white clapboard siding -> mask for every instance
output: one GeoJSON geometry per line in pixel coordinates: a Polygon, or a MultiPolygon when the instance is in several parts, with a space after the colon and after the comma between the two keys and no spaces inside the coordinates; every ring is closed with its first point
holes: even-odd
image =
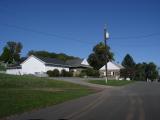
{"type": "Polygon", "coordinates": [[[45,63],[37,58],[33,56],[30,56],[28,59],[21,64],[22,68],[22,73],[25,74],[33,74],[46,72],[45,69],[45,63]]]}
{"type": "Polygon", "coordinates": [[[64,70],[69,72],[69,68],[59,67],[50,66],[46,66],[45,69],[46,72],[50,70],[55,70],[55,69],[59,70],[60,73],[63,69],[64,70]]]}
{"type": "Polygon", "coordinates": [[[7,69],[6,72],[7,74],[18,75],[23,75],[22,70],[23,69],[18,69],[14,68],[16,69],[7,69]]]}

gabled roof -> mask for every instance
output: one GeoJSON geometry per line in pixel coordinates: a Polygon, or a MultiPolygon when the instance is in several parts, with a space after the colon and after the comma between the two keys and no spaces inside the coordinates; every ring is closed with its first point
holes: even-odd
{"type": "Polygon", "coordinates": [[[54,58],[41,57],[32,55],[30,56],[23,62],[21,64],[25,63],[25,61],[26,61],[31,57],[33,57],[38,60],[42,62],[47,66],[60,66],[63,67],[61,66],[66,67],[91,67],[89,65],[83,64],[82,65],[83,59],[75,59],[69,60],[65,62],[65,61],[54,58]]]}
{"type": "Polygon", "coordinates": [[[80,59],[71,59],[73,60],[68,60],[67,59],[66,64],[73,66],[81,65],[81,62],[84,60],[80,59]]]}
{"type": "Polygon", "coordinates": [[[64,61],[54,58],[49,58],[43,57],[39,57],[35,56],[38,58],[46,64],[50,64],[63,65],[67,65],[64,61]]]}
{"type": "Polygon", "coordinates": [[[112,63],[121,69],[125,69],[124,68],[121,64],[118,64],[114,62],[112,62],[112,63]]]}
{"type": "Polygon", "coordinates": [[[70,67],[74,68],[78,67],[85,68],[91,68],[91,67],[86,60],[87,59],[72,59],[74,60],[70,60],[66,61],[66,64],[70,65],[70,67]]]}
{"type": "Polygon", "coordinates": [[[87,60],[88,59],[82,59],[84,60],[80,63],[83,65],[85,65],[90,66],[87,60]]]}
{"type": "Polygon", "coordinates": [[[33,55],[32,55],[28,57],[25,61],[21,63],[21,65],[25,63],[26,61],[32,57],[33,57],[43,63],[48,66],[65,66],[63,67],[68,66],[70,66],[63,61],[55,58],[53,58],[41,57],[33,55]]]}
{"type": "Polygon", "coordinates": [[[23,61],[20,65],[24,64],[26,61],[32,57],[38,60],[43,63],[46,63],[40,59],[36,56],[32,55],[30,55],[27,59],[23,61]]]}
{"type": "MultiPolygon", "coordinates": [[[[114,62],[109,61],[107,64],[107,69],[110,70],[119,70],[125,68],[123,66],[114,62]]],[[[100,70],[105,70],[105,66],[101,67],[103,68],[100,68],[100,70]]]]}

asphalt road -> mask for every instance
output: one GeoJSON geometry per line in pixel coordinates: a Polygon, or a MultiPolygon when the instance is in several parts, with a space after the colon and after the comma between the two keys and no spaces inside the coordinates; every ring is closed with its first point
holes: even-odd
{"type": "Polygon", "coordinates": [[[136,83],[123,87],[113,88],[115,87],[106,87],[105,89],[103,85],[104,90],[101,92],[70,101],[54,106],[35,111],[24,113],[20,115],[10,117],[9,120],[160,120],[160,83],[152,83],[140,82],[136,82],[136,83]]]}

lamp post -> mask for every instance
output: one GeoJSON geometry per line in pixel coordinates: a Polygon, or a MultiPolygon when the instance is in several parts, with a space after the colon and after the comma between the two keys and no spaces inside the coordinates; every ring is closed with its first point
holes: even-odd
{"type": "Polygon", "coordinates": [[[105,61],[106,59],[105,65],[106,77],[105,76],[106,84],[107,84],[108,79],[107,70],[108,72],[107,67],[108,58],[107,51],[107,41],[109,38],[109,33],[107,31],[106,26],[105,24],[104,31],[104,36],[105,50],[105,61]]]}

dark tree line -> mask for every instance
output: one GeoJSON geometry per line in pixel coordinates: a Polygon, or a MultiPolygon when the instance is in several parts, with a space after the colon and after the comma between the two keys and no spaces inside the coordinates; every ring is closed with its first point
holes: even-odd
{"type": "MultiPolygon", "coordinates": [[[[136,64],[133,59],[129,54],[127,54],[122,62],[122,64],[125,68],[120,71],[121,77],[128,78],[128,77],[135,80],[144,80],[149,79],[153,80],[158,78],[158,69],[156,65],[152,62],[148,63],[144,63],[146,62],[136,64]]],[[[110,47],[108,45],[106,49],[105,48],[104,43],[101,42],[99,43],[93,47],[93,52],[89,55],[88,60],[89,64],[95,69],[93,70],[98,70],[103,66],[106,64],[105,54],[107,51],[107,55],[108,61],[110,61],[114,60],[114,55],[111,51],[110,47]]],[[[13,64],[21,62],[26,58],[22,57],[21,56],[21,51],[23,47],[21,43],[19,42],[18,42],[11,41],[7,42],[3,49],[3,51],[1,55],[0,56],[0,62],[3,62],[7,64],[13,64]]],[[[28,52],[28,56],[31,55],[33,55],[43,57],[56,58],[64,61],[77,58],[77,57],[67,55],[63,53],[58,54],[53,52],[41,51],[34,51],[32,50],[28,52]]]]}
{"type": "Polygon", "coordinates": [[[126,69],[122,69],[121,72],[121,77],[134,79],[135,80],[140,80],[144,81],[148,79],[153,80],[157,79],[158,77],[158,73],[157,66],[152,62],[148,63],[144,63],[146,62],[136,64],[133,59],[128,53],[124,58],[124,61],[123,59],[122,64],[125,68],[126,69]]]}
{"type": "Polygon", "coordinates": [[[41,57],[55,58],[56,58],[64,61],[73,59],[77,59],[79,57],[70,56],[63,53],[58,53],[60,54],[57,53],[45,51],[34,51],[32,50],[28,52],[28,56],[33,55],[41,57]]]}
{"type": "MultiPolygon", "coordinates": [[[[157,67],[153,62],[147,63],[140,63],[136,64],[131,55],[127,54],[124,58],[122,62],[122,64],[124,67],[124,69],[121,69],[120,73],[121,77],[126,78],[124,79],[128,78],[136,80],[144,80],[149,79],[153,80],[158,78],[158,71],[157,67]]],[[[101,42],[99,43],[93,47],[93,52],[89,55],[88,60],[89,64],[96,70],[98,70],[103,66],[106,64],[105,53],[107,52],[108,61],[110,61],[114,60],[114,55],[111,51],[110,47],[108,45],[106,50],[104,44],[104,43],[101,42]]]]}
{"type": "MultiPolygon", "coordinates": [[[[7,42],[3,49],[2,54],[0,56],[0,62],[2,62],[8,65],[13,64],[19,63],[25,60],[27,58],[25,57],[21,57],[21,52],[23,47],[21,43],[20,42],[10,41],[8,42],[7,42]]],[[[70,56],[66,54],[62,53],[57,54],[59,53],[57,53],[44,51],[34,51],[32,50],[28,52],[27,57],[31,55],[33,55],[41,57],[55,58],[66,61],[67,60],[75,59],[76,57],[76,59],[79,57],[70,56]]]]}

